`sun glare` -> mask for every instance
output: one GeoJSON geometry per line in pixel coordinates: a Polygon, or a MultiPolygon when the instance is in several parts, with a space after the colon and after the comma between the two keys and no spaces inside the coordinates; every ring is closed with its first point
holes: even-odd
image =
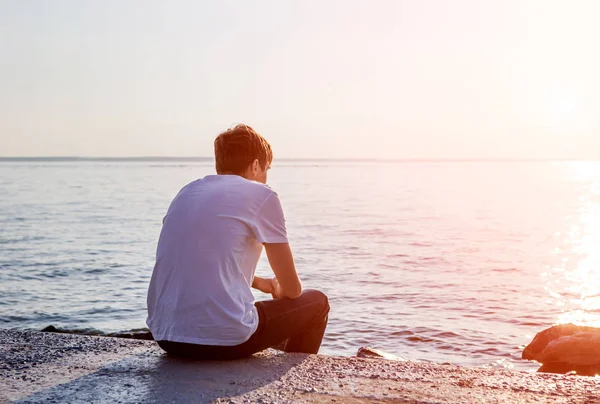
{"type": "Polygon", "coordinates": [[[575,264],[570,265],[568,260],[563,261],[564,267],[565,295],[571,297],[565,303],[556,323],[572,323],[583,325],[600,327],[600,187],[600,163],[569,163],[570,170],[575,180],[583,186],[584,193],[580,199],[579,216],[578,224],[573,225],[568,235],[568,239],[573,254],[578,257],[575,264]]]}

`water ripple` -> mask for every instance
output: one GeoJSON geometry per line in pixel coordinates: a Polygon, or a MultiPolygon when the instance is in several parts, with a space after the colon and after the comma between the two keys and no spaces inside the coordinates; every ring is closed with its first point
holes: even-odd
{"type": "MultiPolygon", "coordinates": [[[[600,214],[593,209],[600,172],[586,166],[537,163],[342,163],[322,162],[315,164],[284,163],[272,170],[269,181],[282,200],[298,269],[305,287],[322,289],[329,295],[332,309],[322,349],[324,353],[351,355],[363,344],[417,360],[447,362],[478,366],[503,366],[530,369],[535,366],[520,360],[516,347],[528,343],[532,335],[570,313],[590,319],[599,316],[600,264],[594,252],[600,237],[600,214]]],[[[108,333],[145,327],[145,295],[150,277],[161,220],[172,197],[185,183],[214,171],[213,164],[112,162],[0,163],[0,178],[6,198],[0,198],[0,323],[7,328],[44,328],[50,324],[71,329],[108,333]]],[[[262,257],[257,273],[269,275],[268,261],[262,257]]]]}

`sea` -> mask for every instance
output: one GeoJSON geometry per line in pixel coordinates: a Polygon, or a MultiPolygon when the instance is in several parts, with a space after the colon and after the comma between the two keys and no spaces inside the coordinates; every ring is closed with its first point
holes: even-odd
{"type": "MultiPolygon", "coordinates": [[[[267,183],[279,194],[285,212],[290,241],[303,287],[323,290],[328,296],[332,311],[320,353],[352,357],[364,345],[411,360],[534,371],[539,364],[521,359],[522,348],[540,331],[560,322],[600,326],[600,162],[538,161],[393,161],[275,160],[267,183]]],[[[183,185],[214,172],[213,159],[3,159],[0,163],[0,328],[38,331],[50,325],[70,331],[108,333],[145,328],[147,288],[152,271],[161,221],[172,199],[183,185]]],[[[264,254],[257,267],[258,275],[269,276],[270,270],[264,254]]],[[[269,298],[256,291],[257,300],[269,298]]]]}

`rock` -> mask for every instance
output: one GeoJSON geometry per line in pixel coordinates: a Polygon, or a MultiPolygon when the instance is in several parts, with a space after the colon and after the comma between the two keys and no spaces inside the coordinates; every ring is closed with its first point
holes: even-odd
{"type": "Polygon", "coordinates": [[[361,347],[358,351],[356,356],[364,358],[375,358],[391,360],[402,361],[406,361],[406,359],[385,352],[380,350],[375,349],[368,347],[361,347]]]}
{"type": "Polygon", "coordinates": [[[112,337],[127,338],[133,339],[150,340],[154,340],[153,336],[148,329],[136,329],[126,332],[110,333],[106,335],[112,337]]]}
{"type": "Polygon", "coordinates": [[[145,340],[153,340],[153,336],[149,330],[145,328],[135,329],[128,331],[119,332],[111,333],[104,333],[100,331],[94,330],[66,330],[57,328],[51,324],[40,331],[44,332],[74,334],[93,336],[101,336],[123,338],[145,340]]]}
{"type": "Polygon", "coordinates": [[[522,354],[522,359],[535,360],[543,365],[538,370],[538,372],[557,373],[566,373],[574,371],[580,375],[594,375],[600,373],[600,328],[593,327],[579,326],[572,324],[560,324],[539,332],[525,349],[522,354]]]}
{"type": "Polygon", "coordinates": [[[41,330],[43,332],[63,333],[65,333],[66,332],[58,329],[52,325],[50,325],[41,330]]]}

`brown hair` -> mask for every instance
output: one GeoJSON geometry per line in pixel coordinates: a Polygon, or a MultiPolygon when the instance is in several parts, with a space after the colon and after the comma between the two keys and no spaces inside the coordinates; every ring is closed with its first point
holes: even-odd
{"type": "Polygon", "coordinates": [[[214,148],[216,168],[217,174],[227,173],[240,174],[244,173],[251,163],[257,158],[263,169],[272,162],[273,156],[271,148],[268,142],[251,127],[244,124],[239,124],[227,130],[218,135],[214,142],[214,148]]]}

